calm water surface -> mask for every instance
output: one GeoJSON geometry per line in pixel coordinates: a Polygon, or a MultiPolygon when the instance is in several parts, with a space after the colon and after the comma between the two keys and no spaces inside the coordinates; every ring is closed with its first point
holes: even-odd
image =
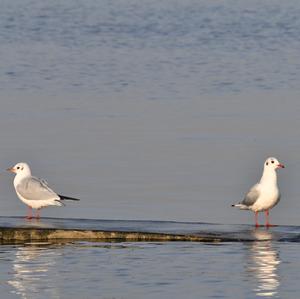
{"type": "MultiPolygon", "coordinates": [[[[236,0],[222,1],[124,0],[48,1],[24,0],[3,0],[0,5],[0,129],[0,166],[3,170],[21,160],[29,162],[35,175],[47,179],[52,187],[61,193],[81,198],[81,203],[71,203],[65,208],[48,208],[42,215],[61,218],[134,219],[197,221],[224,223],[251,223],[253,215],[230,208],[260,176],[263,160],[273,154],[288,167],[278,175],[283,199],[270,215],[274,223],[299,225],[300,195],[299,183],[300,165],[300,91],[300,2],[295,0],[283,1],[250,1],[236,0]]],[[[237,298],[271,297],[299,298],[299,243],[267,242],[223,244],[219,245],[186,243],[115,244],[83,243],[55,245],[1,246],[0,289],[6,298],[237,298]]],[[[11,175],[0,173],[1,216],[23,215],[26,209],[14,194],[11,175]]]]}
{"type": "MultiPolygon", "coordinates": [[[[225,1],[122,1],[55,1],[17,0],[1,2],[0,17],[0,88],[1,92],[0,129],[1,148],[0,169],[5,169],[19,161],[29,161],[35,175],[47,179],[50,185],[60,192],[82,198],[79,204],[72,203],[65,209],[49,208],[42,214],[51,217],[200,221],[226,223],[248,223],[253,221],[253,216],[230,208],[231,204],[241,199],[248,188],[258,180],[266,157],[275,156],[288,167],[278,175],[283,200],[272,214],[277,224],[299,224],[300,194],[298,183],[300,168],[299,148],[300,106],[299,102],[300,70],[300,5],[298,1],[225,1]]],[[[1,216],[24,215],[24,206],[14,195],[11,183],[12,177],[7,174],[0,176],[1,202],[1,216]]]]}
{"type": "Polygon", "coordinates": [[[300,290],[299,283],[299,243],[282,243],[267,241],[246,243],[207,244],[191,243],[80,243],[53,245],[30,245],[2,246],[0,251],[1,269],[1,282],[0,286],[1,294],[5,294],[5,298],[139,298],[253,298],[259,297],[266,298],[295,298],[300,290]]]}

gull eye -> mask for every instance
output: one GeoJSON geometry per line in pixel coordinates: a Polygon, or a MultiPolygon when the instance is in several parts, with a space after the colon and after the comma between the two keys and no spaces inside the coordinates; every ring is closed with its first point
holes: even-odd
{"type": "Polygon", "coordinates": [[[274,164],[274,161],[273,160],[270,162],[274,164]]]}
{"type": "Polygon", "coordinates": [[[19,165],[17,168],[18,169],[20,169],[19,165]]]}

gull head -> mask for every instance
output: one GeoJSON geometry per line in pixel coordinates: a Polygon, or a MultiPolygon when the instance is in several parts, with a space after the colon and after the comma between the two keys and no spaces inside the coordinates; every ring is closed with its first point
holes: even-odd
{"type": "Polygon", "coordinates": [[[274,157],[270,157],[265,161],[264,165],[264,169],[275,170],[279,168],[284,168],[286,167],[275,158],[274,157]]]}
{"type": "Polygon", "coordinates": [[[14,173],[18,174],[17,175],[21,174],[23,176],[27,176],[31,175],[31,171],[29,165],[27,163],[23,162],[20,162],[18,163],[12,167],[8,168],[7,171],[14,173]]]}

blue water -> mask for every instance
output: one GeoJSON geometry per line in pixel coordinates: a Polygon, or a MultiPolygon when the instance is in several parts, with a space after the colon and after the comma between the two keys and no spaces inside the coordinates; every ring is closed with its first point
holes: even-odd
{"type": "Polygon", "coordinates": [[[83,2],[73,1],[2,1],[0,16],[1,68],[1,92],[9,92],[13,90],[27,91],[52,95],[86,93],[104,97],[118,94],[139,95],[148,100],[185,99],[192,96],[280,89],[299,89],[299,74],[300,70],[299,55],[300,38],[299,1],[253,1],[249,3],[241,0],[225,1],[179,1],[163,0],[142,1],[131,0],[127,1],[89,0],[83,2]]]}
{"type": "MultiPolygon", "coordinates": [[[[63,194],[81,198],[80,203],[70,203],[64,208],[49,208],[42,211],[42,216],[66,218],[167,220],[224,223],[253,223],[253,214],[232,209],[229,205],[242,199],[245,192],[260,178],[263,161],[269,156],[276,156],[287,168],[278,174],[282,201],[270,212],[273,223],[299,226],[300,120],[299,88],[300,84],[300,2],[295,0],[284,1],[270,0],[248,2],[240,0],[219,1],[133,0],[69,1],[3,0],[0,5],[0,89],[1,93],[0,128],[0,164],[1,216],[25,215],[25,206],[17,199],[12,186],[12,177],[3,171],[21,160],[30,163],[34,175],[47,179],[51,187],[63,194]]],[[[190,243],[148,244],[114,244],[84,243],[53,245],[1,246],[1,294],[7,298],[218,298],[245,298],[264,297],[295,298],[299,296],[298,279],[298,243],[263,242],[211,245],[190,243]]]]}
{"type": "MultiPolygon", "coordinates": [[[[230,209],[231,204],[240,200],[248,189],[259,179],[265,157],[275,156],[288,167],[279,173],[282,202],[271,214],[277,224],[300,225],[298,214],[300,193],[297,186],[300,171],[299,100],[300,22],[298,17],[300,6],[297,1],[225,1],[92,1],[15,1],[2,1],[0,12],[0,88],[1,92],[0,131],[1,148],[0,169],[5,169],[20,161],[29,162],[34,175],[46,179],[52,187],[60,193],[82,198],[81,203],[72,203],[63,209],[48,208],[41,214],[50,217],[198,221],[225,223],[253,223],[253,215],[230,209]]],[[[11,176],[0,174],[2,216],[25,215],[24,207],[15,196],[11,176]]]]}
{"type": "Polygon", "coordinates": [[[261,242],[216,244],[182,243],[82,243],[54,245],[30,245],[2,246],[0,251],[1,269],[0,273],[1,277],[0,291],[4,298],[156,298],[256,298],[296,298],[299,293],[299,245],[266,241],[261,242]]]}

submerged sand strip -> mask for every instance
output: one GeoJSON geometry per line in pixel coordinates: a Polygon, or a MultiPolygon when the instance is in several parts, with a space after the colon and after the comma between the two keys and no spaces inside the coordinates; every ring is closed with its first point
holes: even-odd
{"type": "Polygon", "coordinates": [[[1,244],[18,242],[39,241],[71,240],[78,240],[113,241],[127,242],[128,241],[182,241],[205,242],[214,242],[229,241],[212,235],[197,235],[185,234],[187,235],[179,234],[158,233],[142,232],[108,231],[86,230],[60,229],[44,228],[18,228],[0,227],[0,240],[1,244]]]}

